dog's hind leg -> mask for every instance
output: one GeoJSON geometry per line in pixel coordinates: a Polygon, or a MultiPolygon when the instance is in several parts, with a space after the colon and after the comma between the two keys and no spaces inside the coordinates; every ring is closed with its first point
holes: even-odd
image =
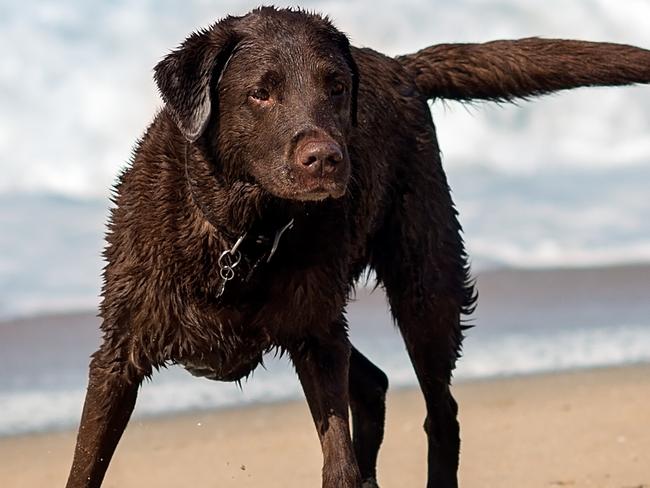
{"type": "Polygon", "coordinates": [[[428,471],[428,488],[456,488],[460,446],[459,427],[457,419],[458,408],[450,390],[451,373],[454,367],[456,352],[454,328],[458,325],[459,310],[451,302],[432,300],[431,306],[423,307],[400,304],[405,297],[391,288],[388,293],[415,372],[424,397],[427,414],[423,425],[428,439],[428,453],[427,457],[428,471]]]}
{"type": "MultiPolygon", "coordinates": [[[[444,290],[436,280],[447,280],[427,263],[417,265],[413,260],[419,254],[414,252],[401,268],[398,260],[392,262],[392,271],[382,270],[378,275],[384,284],[394,317],[404,340],[420,386],[423,393],[427,412],[424,428],[428,438],[428,488],[455,488],[457,484],[456,477],[460,444],[457,418],[457,405],[450,391],[451,373],[455,366],[462,336],[460,318],[462,306],[454,295],[444,290]]],[[[419,258],[426,259],[421,254],[419,258]]]]}
{"type": "Polygon", "coordinates": [[[353,446],[363,481],[362,488],[376,488],[376,465],[378,453],[384,434],[385,410],[385,398],[388,387],[388,379],[381,369],[376,366],[356,349],[352,347],[350,359],[349,384],[350,405],[352,415],[353,437],[353,446]]]}
{"type": "Polygon", "coordinates": [[[419,152],[411,155],[413,165],[407,159],[402,166],[404,173],[399,179],[392,206],[372,244],[372,265],[385,289],[394,316],[405,343],[425,400],[427,415],[424,426],[428,439],[428,488],[449,488],[457,486],[458,457],[460,444],[457,418],[457,405],[450,391],[451,374],[459,354],[463,335],[461,315],[471,311],[474,301],[473,287],[468,278],[467,261],[456,215],[439,159],[433,128],[423,127],[418,139],[419,152]]]}
{"type": "Polygon", "coordinates": [[[90,365],[89,378],[85,402],[79,429],[73,462],[66,488],[93,488],[100,487],[109,463],[134,408],[139,386],[145,374],[149,374],[150,370],[145,373],[140,369],[135,369],[128,359],[125,343],[114,346],[108,338],[93,356],[90,365]]]}

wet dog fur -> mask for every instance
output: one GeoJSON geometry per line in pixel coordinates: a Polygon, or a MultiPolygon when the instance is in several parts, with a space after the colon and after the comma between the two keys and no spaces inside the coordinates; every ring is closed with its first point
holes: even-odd
{"type": "Polygon", "coordinates": [[[462,316],[471,313],[476,300],[456,213],[443,170],[428,101],[436,99],[509,101],[581,86],[644,83],[650,81],[650,51],[621,45],[535,38],[479,44],[434,45],[414,54],[391,58],[370,49],[356,49],[326,18],[302,11],[262,8],[242,17],[229,17],[192,35],[155,67],[155,78],[165,104],[137,146],[131,166],[119,177],[106,239],[102,316],[103,343],[90,363],[88,389],[68,488],[99,487],[114,450],[129,419],[141,381],[163,365],[180,364],[196,375],[233,382],[249,374],[270,350],[282,350],[296,366],[321,442],[324,456],[323,487],[376,487],[376,456],[383,437],[387,376],[350,344],[344,308],[360,275],[370,268],[386,292],[395,321],[403,337],[425,399],[429,487],[456,487],[459,446],[458,408],[448,388],[464,335],[462,316]]]}

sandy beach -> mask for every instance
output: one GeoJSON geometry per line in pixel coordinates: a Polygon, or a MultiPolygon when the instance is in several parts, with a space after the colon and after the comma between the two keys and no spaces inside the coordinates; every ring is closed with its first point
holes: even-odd
{"type": "MultiPolygon", "coordinates": [[[[463,444],[460,476],[463,487],[597,487],[636,488],[650,487],[650,365],[633,366],[461,383],[454,388],[460,406],[463,444]]],[[[320,487],[319,477],[321,458],[316,436],[304,402],[291,403],[187,414],[175,417],[132,422],[119,447],[104,484],[106,488],[143,486],[172,487],[320,487]]],[[[379,463],[379,480],[382,487],[417,487],[425,484],[425,444],[422,432],[423,405],[417,390],[403,390],[390,392],[386,436],[379,463]]],[[[0,439],[0,485],[13,488],[50,487],[63,486],[73,450],[74,432],[61,432],[0,439]]]]}

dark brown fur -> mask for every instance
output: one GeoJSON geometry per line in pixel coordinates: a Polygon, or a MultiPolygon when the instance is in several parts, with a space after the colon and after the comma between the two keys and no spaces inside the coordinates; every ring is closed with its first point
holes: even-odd
{"type": "Polygon", "coordinates": [[[290,355],[304,389],[324,451],[323,487],[376,487],[376,457],[383,435],[386,376],[349,344],[344,309],[362,271],[372,268],[386,291],[395,320],[403,336],[426,401],[425,429],[429,438],[428,487],[457,487],[459,429],[449,385],[463,336],[462,314],[470,314],[475,300],[459,226],[443,170],[427,100],[431,98],[509,100],[585,85],[650,82],[650,52],[632,47],[570,41],[530,39],[474,45],[443,45],[393,59],[369,49],[350,48],[346,38],[321,17],[298,11],[263,8],[241,18],[228,18],[194,35],[156,67],[156,80],[166,103],[138,145],[132,165],[120,178],[108,231],[101,315],[105,340],[91,361],[87,396],[68,488],[98,487],[133,408],[140,382],[157,368],[177,362],[195,374],[228,381],[239,380],[257,366],[266,352],[277,348],[290,355]],[[220,297],[219,256],[244,234],[241,263],[220,297]],[[274,236],[293,218],[294,226],[282,235],[276,253],[266,262],[274,236]],[[348,407],[352,412],[353,439],[348,428],[348,407]]]}

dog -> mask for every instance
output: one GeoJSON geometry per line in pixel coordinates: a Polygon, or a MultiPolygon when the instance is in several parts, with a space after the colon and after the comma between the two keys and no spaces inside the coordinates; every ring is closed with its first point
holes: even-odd
{"type": "Polygon", "coordinates": [[[650,51],[623,45],[534,38],[478,44],[438,44],[413,54],[391,58],[369,49],[354,48],[327,18],[300,10],[264,7],[241,17],[228,17],[190,36],[155,67],[155,80],[165,104],[138,144],[130,167],[118,179],[108,226],[101,308],[103,343],[91,358],[87,393],[67,488],[99,487],[135,404],[139,384],[157,368],[179,363],[193,374],[221,381],[237,381],[249,374],[269,351],[282,350],[295,365],[323,448],[323,488],[377,488],[376,463],[384,427],[387,376],[349,343],[344,309],[359,277],[370,267],[385,291],[424,395],[427,412],[424,427],[428,440],[428,487],[456,487],[459,452],[458,407],[450,392],[451,375],[459,355],[466,325],[462,317],[471,313],[477,300],[459,225],[443,169],[428,101],[437,99],[508,102],[580,86],[650,83],[650,51]]]}

